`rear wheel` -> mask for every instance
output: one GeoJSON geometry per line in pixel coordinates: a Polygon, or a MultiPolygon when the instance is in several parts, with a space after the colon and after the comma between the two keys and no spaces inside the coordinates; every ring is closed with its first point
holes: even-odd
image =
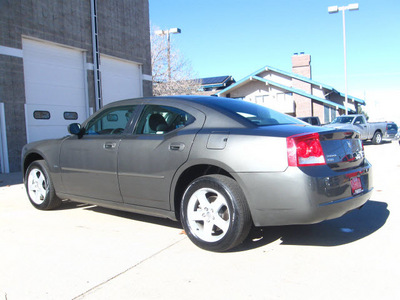
{"type": "Polygon", "coordinates": [[[61,205],[61,199],[56,196],[54,188],[52,181],[50,177],[48,168],[46,163],[43,159],[38,161],[35,161],[30,164],[25,175],[25,185],[28,197],[32,205],[38,209],[43,210],[48,210],[56,208],[61,205]]]}
{"type": "Polygon", "coordinates": [[[372,139],[372,143],[376,145],[381,143],[382,141],[382,133],[377,131],[377,133],[376,131],[372,139]]]}
{"type": "Polygon", "coordinates": [[[212,251],[226,251],[240,244],[247,236],[251,227],[252,222],[250,212],[246,200],[242,191],[236,181],[231,178],[220,175],[209,175],[198,178],[190,184],[185,193],[181,205],[181,218],[182,224],[188,236],[192,242],[201,248],[212,251]]]}

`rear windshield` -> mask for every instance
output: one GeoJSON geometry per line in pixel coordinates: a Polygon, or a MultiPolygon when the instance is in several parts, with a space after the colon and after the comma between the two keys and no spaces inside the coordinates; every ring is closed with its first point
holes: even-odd
{"type": "Polygon", "coordinates": [[[271,109],[257,104],[242,100],[235,100],[227,100],[213,101],[212,106],[220,109],[234,114],[237,116],[258,126],[280,125],[285,124],[300,124],[305,125],[304,122],[295,118],[273,110],[271,109]]]}

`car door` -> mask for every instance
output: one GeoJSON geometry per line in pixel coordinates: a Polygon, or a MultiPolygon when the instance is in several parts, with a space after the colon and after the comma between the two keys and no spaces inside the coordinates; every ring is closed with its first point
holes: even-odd
{"type": "Polygon", "coordinates": [[[60,153],[60,163],[62,180],[66,194],[82,197],[86,197],[117,202],[122,202],[122,198],[119,190],[117,172],[118,150],[122,139],[124,135],[125,128],[129,127],[133,115],[137,106],[129,105],[120,107],[112,107],[101,112],[88,122],[81,137],[77,136],[72,136],[64,141],[61,146],[60,153]]]}
{"type": "Polygon", "coordinates": [[[193,108],[171,103],[165,105],[161,102],[160,104],[146,105],[143,110],[137,122],[133,135],[128,136],[119,144],[118,173],[121,193],[124,203],[162,209],[170,209],[169,196],[172,179],[176,171],[188,158],[192,144],[196,134],[203,126],[206,116],[201,112],[193,108]]]}
{"type": "Polygon", "coordinates": [[[354,122],[354,125],[357,131],[359,131],[361,136],[361,140],[362,138],[363,140],[368,138],[368,127],[366,123],[364,118],[362,116],[357,116],[354,122]]]}

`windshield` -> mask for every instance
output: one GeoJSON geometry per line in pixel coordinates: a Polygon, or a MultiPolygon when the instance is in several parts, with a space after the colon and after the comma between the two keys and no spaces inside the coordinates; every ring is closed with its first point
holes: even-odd
{"type": "Polygon", "coordinates": [[[391,123],[387,124],[387,128],[388,130],[392,130],[397,131],[398,129],[397,125],[394,123],[389,124],[391,123]]]}
{"type": "Polygon", "coordinates": [[[304,122],[295,118],[273,110],[271,109],[257,104],[242,100],[235,100],[221,100],[213,102],[213,106],[229,112],[234,114],[258,126],[280,125],[285,124],[299,124],[306,125],[304,122]]]}
{"type": "Polygon", "coordinates": [[[330,123],[333,124],[351,124],[354,118],[354,117],[345,116],[341,116],[336,118],[330,123]]]}

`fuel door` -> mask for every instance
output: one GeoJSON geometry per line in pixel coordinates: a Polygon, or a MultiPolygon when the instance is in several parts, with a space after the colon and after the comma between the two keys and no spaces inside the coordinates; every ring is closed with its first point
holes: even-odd
{"type": "Polygon", "coordinates": [[[207,149],[218,150],[223,150],[225,147],[228,140],[229,134],[229,132],[219,132],[215,131],[210,133],[207,143],[207,149]]]}

